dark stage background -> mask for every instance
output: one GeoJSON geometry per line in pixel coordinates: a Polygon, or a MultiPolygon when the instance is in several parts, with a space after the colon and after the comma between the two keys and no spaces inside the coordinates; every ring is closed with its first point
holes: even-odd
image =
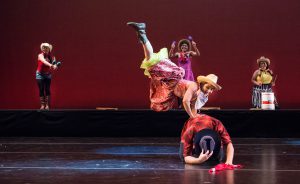
{"type": "Polygon", "coordinates": [[[219,106],[223,108],[250,108],[251,100],[251,75],[257,67],[256,59],[263,55],[271,59],[271,68],[278,76],[275,91],[281,108],[299,108],[300,97],[298,93],[300,89],[299,81],[300,75],[299,69],[300,47],[300,0],[283,1],[279,0],[222,0],[150,0],[146,1],[136,0],[112,0],[108,1],[90,0],[21,0],[2,0],[0,4],[0,66],[1,70],[0,75],[0,109],[30,109],[39,107],[38,93],[35,78],[36,62],[40,44],[44,42],[52,43],[54,47],[53,52],[59,60],[63,60],[63,66],[53,74],[52,89],[52,108],[69,109],[77,109],[94,108],[98,106],[136,109],[149,107],[149,82],[139,67],[143,54],[141,45],[137,41],[134,31],[125,25],[127,21],[145,21],[148,26],[148,35],[156,51],[163,47],[170,47],[172,41],[192,35],[198,46],[202,56],[193,58],[193,70],[196,75],[214,73],[220,77],[219,82],[224,88],[212,96],[207,106],[219,106]]]}

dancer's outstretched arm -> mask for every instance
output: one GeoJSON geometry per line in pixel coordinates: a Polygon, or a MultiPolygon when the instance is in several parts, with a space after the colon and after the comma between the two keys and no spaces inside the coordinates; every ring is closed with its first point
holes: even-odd
{"type": "Polygon", "coordinates": [[[200,164],[206,161],[213,155],[213,150],[210,154],[208,150],[206,151],[208,152],[204,153],[203,149],[201,153],[199,156],[200,157],[186,156],[184,159],[186,164],[200,164]]]}

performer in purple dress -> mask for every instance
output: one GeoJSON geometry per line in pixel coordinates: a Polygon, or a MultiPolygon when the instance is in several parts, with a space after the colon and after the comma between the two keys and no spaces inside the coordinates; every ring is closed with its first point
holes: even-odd
{"type": "Polygon", "coordinates": [[[183,68],[185,70],[185,74],[184,79],[191,81],[194,81],[194,77],[192,69],[191,58],[193,56],[200,56],[200,53],[195,43],[192,39],[190,35],[191,42],[189,39],[183,39],[178,42],[178,51],[174,54],[175,45],[175,41],[172,43],[171,48],[169,54],[169,58],[176,57],[178,58],[178,66],[183,68]],[[194,50],[194,51],[191,50],[192,46],[194,50]]]}

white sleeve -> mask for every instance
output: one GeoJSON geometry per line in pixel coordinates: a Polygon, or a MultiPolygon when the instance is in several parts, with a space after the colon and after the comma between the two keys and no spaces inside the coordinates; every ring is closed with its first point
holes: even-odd
{"type": "Polygon", "coordinates": [[[197,98],[195,105],[195,109],[199,110],[200,109],[203,107],[208,100],[208,97],[206,96],[201,92],[200,92],[197,98]]]}

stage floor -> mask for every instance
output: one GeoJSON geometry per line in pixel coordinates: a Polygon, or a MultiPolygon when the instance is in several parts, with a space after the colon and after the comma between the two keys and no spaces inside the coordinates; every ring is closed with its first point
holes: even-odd
{"type": "Polygon", "coordinates": [[[178,156],[179,138],[123,138],[53,138],[42,137],[35,138],[25,137],[27,138],[2,137],[0,140],[0,184],[30,184],[57,183],[62,184],[113,183],[139,183],[153,183],[157,184],[176,183],[194,184],[198,183],[247,184],[283,184],[296,183],[300,173],[300,139],[291,139],[237,138],[233,139],[235,150],[235,156],[234,163],[244,165],[244,169],[223,171],[217,174],[210,174],[208,171],[210,166],[199,166],[186,165],[180,161],[178,156]]]}

